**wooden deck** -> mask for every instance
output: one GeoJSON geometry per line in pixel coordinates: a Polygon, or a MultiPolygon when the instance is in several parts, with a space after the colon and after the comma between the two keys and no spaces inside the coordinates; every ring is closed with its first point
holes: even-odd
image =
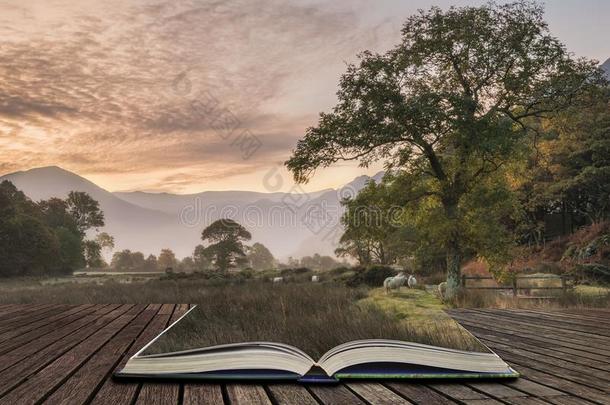
{"type": "Polygon", "coordinates": [[[453,310],[451,314],[525,376],[515,381],[499,382],[438,383],[366,382],[350,383],[333,386],[308,386],[285,384],[256,385],[238,384],[118,383],[111,378],[112,372],[137,350],[188,309],[188,305],[73,305],[0,305],[0,403],[13,405],[45,402],[55,404],[192,404],[215,403],[248,404],[480,404],[610,404],[610,310],[566,311],[547,313],[518,310],[453,310]]]}

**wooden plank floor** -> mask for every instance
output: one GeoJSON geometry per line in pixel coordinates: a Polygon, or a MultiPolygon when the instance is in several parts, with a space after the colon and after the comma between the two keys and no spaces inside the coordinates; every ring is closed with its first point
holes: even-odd
{"type": "Polygon", "coordinates": [[[188,305],[52,305],[0,305],[0,404],[48,403],[53,404],[216,404],[464,404],[610,404],[610,310],[570,310],[551,312],[516,310],[451,310],[450,314],[524,375],[516,381],[444,383],[439,382],[409,383],[393,381],[381,382],[352,382],[330,386],[286,384],[240,384],[120,383],[111,378],[112,372],[129,357],[188,309],[188,305]]]}

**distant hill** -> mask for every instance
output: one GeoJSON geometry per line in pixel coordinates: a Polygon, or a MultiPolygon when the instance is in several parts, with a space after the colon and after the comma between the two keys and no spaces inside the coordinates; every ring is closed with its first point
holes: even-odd
{"type": "Polygon", "coordinates": [[[117,197],[112,193],[73,173],[56,166],[39,168],[10,174],[0,177],[0,181],[9,180],[33,200],[37,201],[54,197],[65,198],[69,192],[73,190],[86,192],[99,202],[104,212],[106,225],[103,229],[114,236],[116,246],[121,249],[126,248],[152,253],[162,246],[174,245],[176,241],[174,237],[166,231],[171,229],[176,221],[174,217],[165,213],[145,208],[132,204],[117,197]]]}
{"type": "Polygon", "coordinates": [[[610,58],[609,58],[600,66],[602,70],[604,70],[606,74],[607,79],[610,80],[610,58]]]}
{"type": "MultiPolygon", "coordinates": [[[[244,191],[210,191],[199,193],[189,194],[154,193],[148,192],[134,191],[136,192],[115,192],[114,195],[126,201],[139,206],[172,214],[180,213],[185,205],[194,204],[198,200],[204,201],[208,204],[217,203],[227,204],[228,203],[237,204],[250,203],[255,201],[267,199],[271,201],[278,202],[282,200],[286,193],[267,193],[244,191]]],[[[323,193],[333,189],[330,189],[309,194],[314,198],[323,193]]]]}
{"type": "MultiPolygon", "coordinates": [[[[107,220],[104,230],[115,237],[116,245],[115,250],[128,249],[157,254],[163,248],[171,248],[180,257],[189,256],[200,241],[200,235],[203,228],[213,221],[222,217],[230,217],[242,223],[253,234],[253,240],[265,244],[277,258],[298,257],[315,253],[333,254],[338,238],[328,233],[336,226],[343,210],[340,204],[342,198],[357,193],[371,178],[367,176],[360,176],[340,189],[329,189],[307,194],[265,193],[242,191],[214,191],[185,195],[164,193],[128,192],[112,193],[76,174],[55,166],[51,166],[16,172],[0,177],[0,181],[9,180],[35,201],[52,197],[65,198],[71,190],[87,192],[99,202],[107,220]],[[318,215],[322,210],[325,214],[322,219],[318,215]]],[[[372,178],[378,182],[383,174],[379,173],[372,178]]]]}

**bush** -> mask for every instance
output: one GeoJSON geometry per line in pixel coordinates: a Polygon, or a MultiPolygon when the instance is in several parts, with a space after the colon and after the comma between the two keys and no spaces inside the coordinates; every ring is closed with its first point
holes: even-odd
{"type": "Polygon", "coordinates": [[[314,273],[311,269],[304,267],[300,267],[298,268],[290,268],[281,270],[279,274],[283,278],[285,282],[302,282],[309,281],[314,273]]]}
{"type": "Polygon", "coordinates": [[[192,280],[222,280],[229,279],[236,276],[229,275],[218,271],[206,270],[204,271],[198,271],[191,273],[186,273],[182,272],[178,273],[166,273],[161,276],[159,280],[181,280],[185,279],[192,280]]]}
{"type": "Polygon", "coordinates": [[[359,266],[350,269],[355,273],[345,281],[347,286],[354,287],[364,285],[372,287],[379,287],[383,285],[383,281],[388,277],[396,276],[396,271],[390,267],[379,265],[374,265],[366,267],[359,266]]]}
{"type": "Polygon", "coordinates": [[[534,264],[533,271],[534,273],[557,274],[562,274],[563,270],[559,264],[552,262],[542,261],[534,264]]]}
{"type": "Polygon", "coordinates": [[[502,307],[501,303],[504,301],[509,301],[513,304],[507,307],[516,306],[517,300],[509,296],[502,296],[496,292],[467,289],[459,289],[457,295],[451,303],[454,306],[460,308],[495,308],[502,307]]]}
{"type": "Polygon", "coordinates": [[[419,277],[417,277],[418,281],[418,286],[425,286],[427,284],[437,285],[445,281],[446,281],[446,276],[444,272],[437,272],[427,276],[419,277]]]}
{"type": "Polygon", "coordinates": [[[253,279],[255,274],[255,271],[251,268],[247,268],[242,270],[236,275],[240,278],[245,279],[253,279]]]}
{"type": "Polygon", "coordinates": [[[163,280],[176,280],[187,279],[192,278],[191,274],[187,274],[182,272],[178,273],[171,272],[167,272],[158,279],[163,280]]]}
{"type": "Polygon", "coordinates": [[[338,276],[348,272],[352,272],[354,268],[350,267],[342,266],[330,270],[329,273],[330,274],[334,276],[338,276]]]}
{"type": "Polygon", "coordinates": [[[312,270],[306,267],[301,267],[297,268],[290,268],[284,269],[280,271],[281,276],[290,276],[313,272],[312,271],[312,270]]]}
{"type": "Polygon", "coordinates": [[[610,284],[610,267],[605,266],[601,264],[592,263],[590,264],[587,263],[583,264],[576,265],[573,272],[579,280],[583,280],[589,283],[591,282],[605,284],[610,284]]]}

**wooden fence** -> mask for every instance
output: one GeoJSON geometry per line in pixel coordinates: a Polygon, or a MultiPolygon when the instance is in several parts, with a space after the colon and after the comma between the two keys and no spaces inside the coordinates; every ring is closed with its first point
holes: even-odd
{"type": "MultiPolygon", "coordinates": [[[[536,276],[519,276],[515,277],[510,281],[510,285],[482,286],[477,286],[467,285],[468,280],[474,280],[478,281],[485,280],[491,280],[497,282],[492,276],[472,276],[462,275],[461,282],[461,287],[465,289],[488,290],[512,290],[514,297],[530,297],[531,290],[561,290],[565,293],[569,289],[574,288],[574,278],[567,276],[546,275],[536,276]],[[529,286],[519,285],[519,280],[560,280],[561,284],[560,286],[529,286]],[[518,294],[519,290],[526,291],[529,293],[524,296],[518,294]]],[[[531,296],[533,298],[549,298],[551,297],[531,296]]]]}

